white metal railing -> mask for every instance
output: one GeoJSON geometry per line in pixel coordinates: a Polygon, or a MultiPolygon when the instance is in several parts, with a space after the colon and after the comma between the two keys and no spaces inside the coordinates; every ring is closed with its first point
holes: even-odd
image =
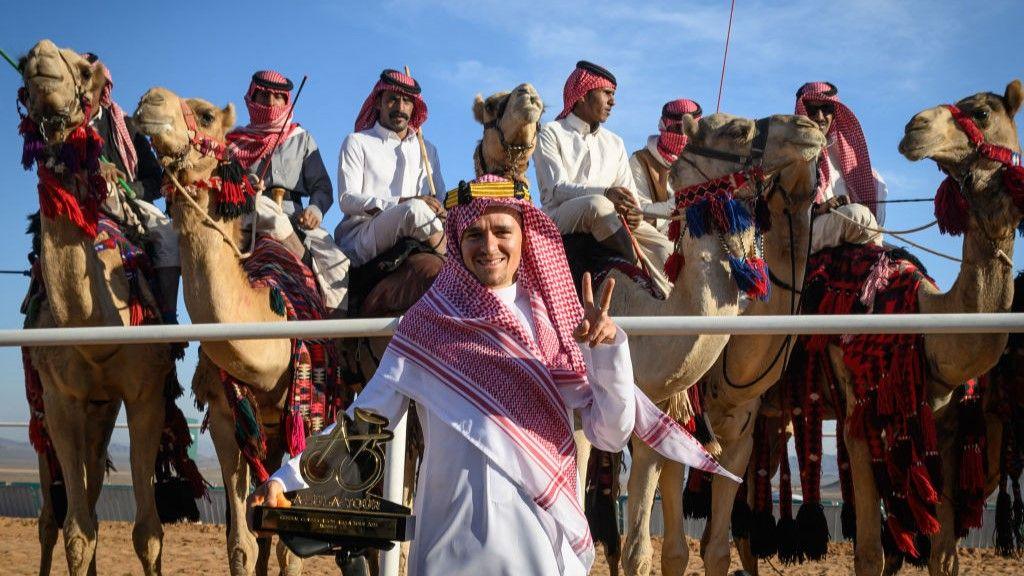
{"type": "MultiPolygon", "coordinates": [[[[631,335],[656,336],[707,334],[757,335],[772,334],[970,333],[1024,332],[1024,313],[987,313],[981,314],[846,315],[698,317],[694,316],[665,316],[615,317],[616,323],[631,335]]],[[[35,346],[148,343],[308,337],[371,337],[391,335],[399,322],[399,318],[380,318],[259,323],[166,325],[123,327],[52,328],[21,330],[0,330],[0,346],[35,346]]]]}
{"type": "MultiPolygon", "coordinates": [[[[630,335],[659,336],[709,334],[755,335],[778,334],[865,334],[888,333],[993,333],[1024,332],[1024,314],[1020,313],[984,314],[845,315],[797,316],[673,317],[616,317],[615,322],[630,335]]],[[[21,330],[0,330],[0,346],[37,346],[148,343],[308,337],[374,337],[391,335],[399,322],[399,318],[381,318],[263,323],[207,324],[164,326],[56,328],[21,330]]],[[[387,453],[385,475],[384,498],[401,502],[405,438],[405,417],[396,424],[395,436],[387,453]]],[[[381,573],[389,575],[397,574],[399,550],[396,546],[381,557],[381,573]]]]}

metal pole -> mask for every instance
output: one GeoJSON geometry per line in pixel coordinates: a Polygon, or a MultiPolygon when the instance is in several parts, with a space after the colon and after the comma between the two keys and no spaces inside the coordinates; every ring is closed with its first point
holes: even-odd
{"type": "MultiPolygon", "coordinates": [[[[404,502],[403,494],[405,467],[407,416],[407,410],[401,417],[394,427],[394,437],[388,445],[385,460],[383,493],[386,500],[398,503],[404,502]]],[[[381,554],[380,565],[380,576],[398,576],[401,550],[401,545],[397,543],[392,549],[381,554]]]]}
{"type": "MultiPolygon", "coordinates": [[[[831,334],[996,333],[1024,332],[1024,313],[987,313],[979,314],[849,315],[702,317],[693,316],[659,317],[615,317],[615,322],[631,336],[671,336],[701,334],[766,335],[773,334],[831,334]]],[[[97,327],[0,330],[0,346],[47,346],[66,345],[164,343],[186,341],[220,341],[241,339],[329,338],[376,337],[392,335],[399,318],[377,318],[259,323],[166,325],[125,327],[97,327]]]]}

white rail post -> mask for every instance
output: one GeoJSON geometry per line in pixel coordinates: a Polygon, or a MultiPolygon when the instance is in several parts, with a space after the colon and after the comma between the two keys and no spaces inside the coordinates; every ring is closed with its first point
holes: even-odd
{"type": "MultiPolygon", "coordinates": [[[[406,449],[407,410],[394,426],[394,436],[392,441],[388,443],[385,458],[383,494],[384,499],[398,503],[403,503],[404,469],[406,449]]],[[[399,568],[401,549],[401,543],[396,543],[392,549],[381,554],[380,569],[381,576],[399,576],[399,568]]]]}

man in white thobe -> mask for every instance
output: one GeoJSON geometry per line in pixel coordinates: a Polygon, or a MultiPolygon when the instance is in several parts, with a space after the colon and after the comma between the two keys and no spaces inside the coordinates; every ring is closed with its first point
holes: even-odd
{"type": "Polygon", "coordinates": [[[884,222],[887,187],[879,174],[872,169],[864,135],[857,117],[839,100],[837,88],[829,82],[809,82],[797,91],[796,113],[807,116],[818,124],[827,139],[826,147],[818,161],[818,182],[815,215],[812,227],[811,251],[817,252],[825,248],[838,246],[844,243],[882,245],[883,234],[870,229],[879,229],[884,222]],[[831,208],[840,214],[830,213],[831,208]]]}
{"type": "Polygon", "coordinates": [[[562,234],[589,233],[599,242],[634,261],[641,257],[648,259],[658,271],[662,268],[673,247],[669,240],[643,219],[625,147],[621,138],[601,126],[608,118],[615,101],[616,79],[608,70],[589,62],[581,60],[566,82],[564,90],[564,108],[554,121],[544,125],[538,135],[538,145],[534,155],[537,183],[541,190],[541,200],[544,211],[554,220],[562,234]],[[635,243],[643,253],[637,255],[635,243]]]}
{"type": "MultiPolygon", "coordinates": [[[[627,339],[606,314],[612,288],[607,286],[599,307],[594,304],[588,276],[584,281],[584,307],[578,303],[556,225],[516,190],[513,182],[473,182],[452,200],[447,225],[450,258],[428,293],[406,314],[370,383],[349,409],[351,415],[357,407],[398,421],[410,399],[416,401],[426,445],[415,498],[416,532],[409,556],[410,575],[494,574],[507,575],[586,574],[594,559],[594,548],[579,499],[570,410],[579,410],[585,432],[594,445],[609,451],[620,451],[633,433],[668,457],[737,479],[719,466],[687,432],[662,414],[634,385],[627,339]]],[[[305,487],[295,457],[250,496],[249,504],[284,505],[283,492],[305,487]]]]}
{"type": "Polygon", "coordinates": [[[436,149],[429,141],[418,142],[417,132],[427,119],[427,109],[418,83],[412,78],[394,70],[385,70],[363,105],[355,125],[355,131],[343,141],[339,155],[338,174],[339,206],[345,217],[335,230],[335,238],[354,266],[361,266],[392,247],[403,237],[413,238],[443,252],[443,202],[444,186],[436,149]],[[431,180],[438,196],[431,194],[431,180]]]}

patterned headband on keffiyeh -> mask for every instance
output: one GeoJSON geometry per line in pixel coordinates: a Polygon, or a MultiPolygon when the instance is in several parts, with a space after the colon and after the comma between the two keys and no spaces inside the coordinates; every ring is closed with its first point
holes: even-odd
{"type": "MultiPolygon", "coordinates": [[[[108,110],[112,120],[114,146],[126,169],[127,175],[131,181],[135,179],[138,161],[138,157],[136,149],[125,119],[126,115],[117,103],[112,99],[113,81],[108,67],[102,65],[106,81],[100,96],[100,106],[108,110]]],[[[83,55],[91,64],[99,60],[97,55],[88,52],[83,55]]]]}
{"type": "Polygon", "coordinates": [[[421,88],[418,82],[411,77],[396,70],[387,69],[382,72],[378,81],[369,95],[364,102],[355,123],[355,132],[371,129],[378,120],[380,101],[380,95],[384,92],[394,92],[413,97],[413,113],[409,120],[409,125],[414,131],[419,129],[427,120],[428,113],[426,104],[421,94],[421,88]]]}
{"type": "Polygon", "coordinates": [[[254,73],[245,96],[245,101],[249,114],[250,121],[247,126],[238,128],[227,135],[231,152],[244,168],[248,169],[262,159],[274,146],[280,133],[282,141],[288,139],[299,126],[293,119],[291,112],[291,91],[293,87],[292,81],[274,70],[264,70],[254,73]],[[268,105],[255,102],[254,97],[257,91],[263,91],[284,96],[285,102],[279,105],[268,105]]]}
{"type": "Polygon", "coordinates": [[[702,115],[702,109],[697,102],[687,99],[677,99],[664,104],[658,127],[660,132],[657,141],[657,150],[664,160],[670,164],[674,163],[688,142],[688,136],[677,133],[668,130],[669,127],[682,121],[685,115],[690,114],[694,120],[699,120],[702,115]]]}
{"type": "MultiPolygon", "coordinates": [[[[567,411],[592,405],[594,398],[583,355],[572,334],[583,316],[556,224],[521,194],[522,188],[495,176],[487,176],[448,193],[453,200],[446,224],[449,257],[429,291],[406,313],[391,342],[391,350],[433,375],[443,388],[426,390],[421,383],[399,378],[395,385],[407,396],[448,422],[482,452],[550,517],[543,525],[556,549],[566,540],[587,569],[594,560],[593,542],[579,497],[572,422],[567,411]],[[467,269],[461,258],[461,238],[466,229],[488,211],[498,208],[512,209],[520,215],[523,235],[522,258],[517,279],[519,289],[529,295],[534,331],[533,338],[511,310],[467,269]]],[[[665,457],[733,478],[678,423],[666,416],[635,386],[635,435],[665,457]]]]}
{"type": "Polygon", "coordinates": [[[575,105],[581,100],[592,90],[603,88],[617,89],[617,82],[615,76],[607,69],[587,61],[583,60],[577,62],[576,67],[566,81],[563,91],[563,110],[556,116],[556,120],[563,119],[571,113],[575,105]]]}
{"type": "MultiPolygon", "coordinates": [[[[838,164],[852,201],[867,206],[872,213],[876,213],[877,192],[865,138],[859,122],[854,114],[839,100],[837,87],[830,82],[810,82],[805,84],[797,91],[796,114],[807,115],[807,103],[829,103],[835,107],[834,119],[826,137],[830,142],[834,140],[838,155],[838,164]]],[[[820,203],[824,198],[824,191],[830,183],[830,176],[827,159],[823,155],[818,162],[818,185],[815,201],[820,203]]]]}

